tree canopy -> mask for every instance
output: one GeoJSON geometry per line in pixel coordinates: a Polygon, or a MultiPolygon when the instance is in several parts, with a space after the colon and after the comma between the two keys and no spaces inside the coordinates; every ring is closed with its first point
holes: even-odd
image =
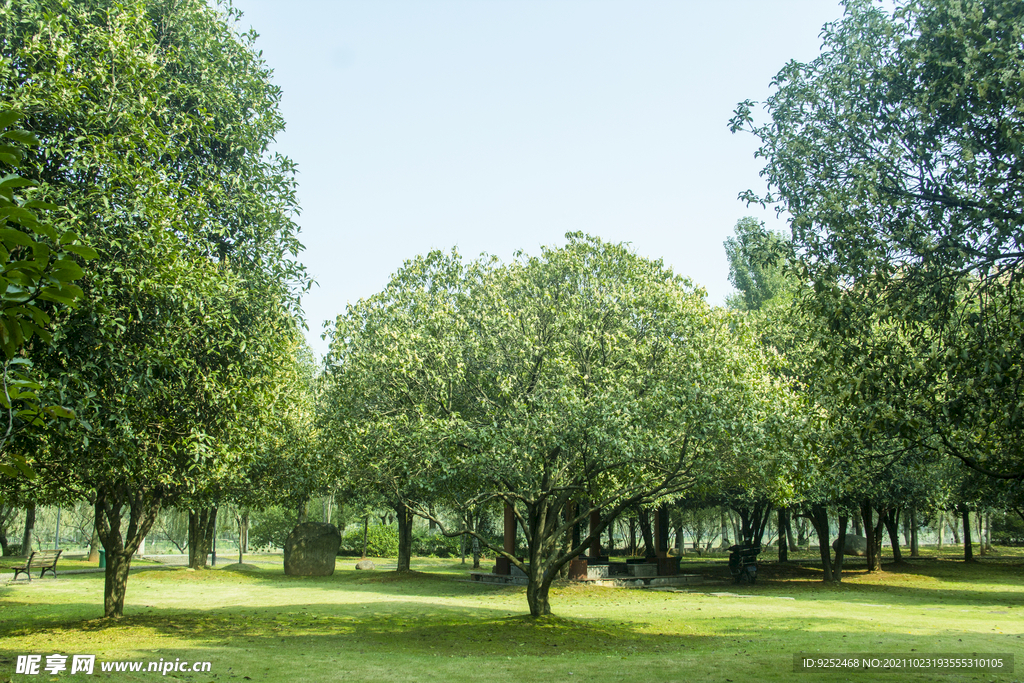
{"type": "Polygon", "coordinates": [[[599,535],[610,519],[627,508],[672,499],[685,491],[743,477],[753,452],[765,457],[772,449],[758,449],[784,390],[765,371],[765,358],[742,321],[707,305],[700,290],[659,263],[640,258],[624,247],[580,234],[570,234],[568,246],[502,265],[488,258],[464,265],[458,257],[436,254],[408,263],[381,295],[353,306],[339,320],[328,371],[350,416],[324,428],[351,435],[347,455],[405,485],[391,489],[419,514],[429,516],[430,497],[440,491],[458,491],[467,505],[505,504],[514,512],[530,556],[524,561],[496,546],[491,548],[529,576],[528,601],[533,615],[549,613],[548,588],[562,567],[592,540],[566,543],[572,527],[600,511],[603,522],[591,529],[591,537],[599,535]]]}
{"type": "Polygon", "coordinates": [[[994,477],[1024,478],[1020,457],[1024,404],[1022,397],[1024,338],[1019,305],[1024,239],[1021,215],[1024,113],[1024,6],[1011,0],[923,0],[904,3],[892,15],[867,0],[849,0],[844,19],[824,27],[822,55],[810,63],[789,62],[773,80],[774,92],[765,104],[769,122],[756,122],[752,102],[741,103],[731,124],[734,130],[747,129],[760,139],[769,191],[764,197],[748,192],[742,196],[790,212],[793,238],[807,280],[814,283],[814,296],[807,299],[833,335],[837,386],[856,402],[873,404],[861,425],[863,433],[895,435],[918,448],[952,456],[994,477]],[[905,363],[890,360],[897,349],[905,363]]]}
{"type": "Polygon", "coordinates": [[[51,3],[30,0],[0,6],[0,95],[24,114],[23,124],[41,143],[25,157],[25,175],[37,183],[36,198],[63,207],[65,225],[101,254],[82,279],[82,304],[56,318],[52,347],[33,349],[31,360],[49,379],[50,390],[75,410],[77,420],[60,425],[33,447],[33,465],[53,482],[95,502],[97,526],[108,556],[106,615],[120,616],[129,561],[163,502],[199,491],[245,461],[244,415],[266,404],[262,395],[298,320],[298,296],[308,281],[296,258],[298,251],[293,163],[268,151],[274,135],[284,126],[278,108],[280,94],[247,34],[239,34],[227,15],[201,1],[66,2],[55,12],[51,3]],[[128,511],[128,530],[122,528],[122,511],[128,511]]]}

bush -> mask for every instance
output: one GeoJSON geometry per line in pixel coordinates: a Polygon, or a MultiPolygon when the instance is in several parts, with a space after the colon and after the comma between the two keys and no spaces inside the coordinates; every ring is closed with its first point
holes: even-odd
{"type": "Polygon", "coordinates": [[[1005,513],[1001,514],[993,514],[992,521],[992,542],[996,544],[1010,546],[1017,546],[1024,545],[1024,521],[1015,513],[1005,513]]]}
{"type": "Polygon", "coordinates": [[[293,511],[288,511],[278,506],[274,506],[261,511],[250,513],[249,546],[255,549],[263,549],[282,548],[289,533],[293,530],[297,523],[297,513],[293,511]]]}
{"type": "MultiPolygon", "coordinates": [[[[413,555],[426,556],[443,558],[456,557],[460,556],[461,545],[462,541],[460,537],[447,537],[441,534],[430,535],[426,534],[415,534],[413,540],[413,555]]],[[[467,547],[470,545],[467,538],[467,547]]]]}
{"type": "Polygon", "coordinates": [[[19,543],[12,544],[8,544],[6,554],[8,556],[21,556],[21,551],[22,545],[19,543]]]}
{"type": "MultiPolygon", "coordinates": [[[[367,528],[367,555],[377,557],[396,557],[398,553],[398,533],[396,527],[379,525],[372,525],[367,528]]],[[[339,555],[349,555],[358,556],[362,554],[363,534],[363,527],[359,526],[346,534],[339,549],[339,555]]]]}

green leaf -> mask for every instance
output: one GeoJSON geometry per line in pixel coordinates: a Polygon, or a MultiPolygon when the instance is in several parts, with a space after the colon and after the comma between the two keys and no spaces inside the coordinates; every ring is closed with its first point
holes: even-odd
{"type": "Polygon", "coordinates": [[[0,110],[0,129],[9,127],[11,125],[22,118],[25,115],[18,111],[10,109],[0,110]]]}
{"type": "Polygon", "coordinates": [[[13,140],[26,145],[34,146],[39,144],[38,138],[33,134],[27,131],[21,130],[10,130],[3,133],[0,137],[13,140]]]}

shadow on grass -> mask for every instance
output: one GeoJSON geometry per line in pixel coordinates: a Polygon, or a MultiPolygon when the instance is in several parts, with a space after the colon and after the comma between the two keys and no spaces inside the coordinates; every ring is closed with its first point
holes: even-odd
{"type": "Polygon", "coordinates": [[[925,562],[906,562],[899,564],[883,564],[882,572],[868,572],[863,562],[853,567],[844,566],[842,583],[837,586],[823,583],[821,568],[805,565],[773,564],[762,565],[757,586],[747,589],[737,589],[748,595],[767,591],[826,595],[842,591],[850,598],[860,595],[868,602],[910,606],[935,603],[962,605],[992,604],[1024,606],[1024,590],[1022,586],[1024,566],[1016,562],[984,561],[968,563],[951,559],[925,562]]]}
{"type": "MultiPolygon", "coordinates": [[[[44,615],[30,624],[0,625],[0,635],[8,638],[40,634],[55,635],[62,629],[87,634],[102,634],[104,640],[117,641],[141,631],[148,636],[188,640],[192,647],[233,647],[260,650],[279,647],[328,652],[350,651],[386,654],[462,656],[526,655],[539,656],[573,653],[635,654],[672,651],[703,646],[717,638],[712,636],[647,633],[648,623],[633,621],[623,623],[593,619],[571,619],[554,616],[535,618],[525,615],[509,615],[505,608],[448,606],[391,600],[368,604],[284,605],[253,608],[235,607],[194,611],[152,608],[117,620],[100,619],[67,621],[48,620],[44,615]]],[[[77,603],[60,605],[66,611],[96,609],[94,604],[77,603]]]]}

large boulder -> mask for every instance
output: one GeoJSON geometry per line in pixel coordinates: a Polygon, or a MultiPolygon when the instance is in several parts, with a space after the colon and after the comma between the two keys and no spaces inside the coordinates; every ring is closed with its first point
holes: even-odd
{"type": "MultiPolygon", "coordinates": [[[[867,551],[867,540],[865,537],[853,534],[847,534],[845,538],[845,544],[844,555],[855,556],[865,556],[867,551]]],[[[833,551],[838,550],[838,538],[832,544],[833,551]]]]}
{"type": "Polygon", "coordinates": [[[334,572],[337,553],[341,543],[341,534],[333,524],[313,522],[306,522],[298,525],[289,533],[284,545],[284,570],[286,575],[297,576],[330,576],[334,572]]]}
{"type": "Polygon", "coordinates": [[[367,559],[363,559],[355,564],[355,570],[375,570],[375,565],[372,561],[367,559]]]}

